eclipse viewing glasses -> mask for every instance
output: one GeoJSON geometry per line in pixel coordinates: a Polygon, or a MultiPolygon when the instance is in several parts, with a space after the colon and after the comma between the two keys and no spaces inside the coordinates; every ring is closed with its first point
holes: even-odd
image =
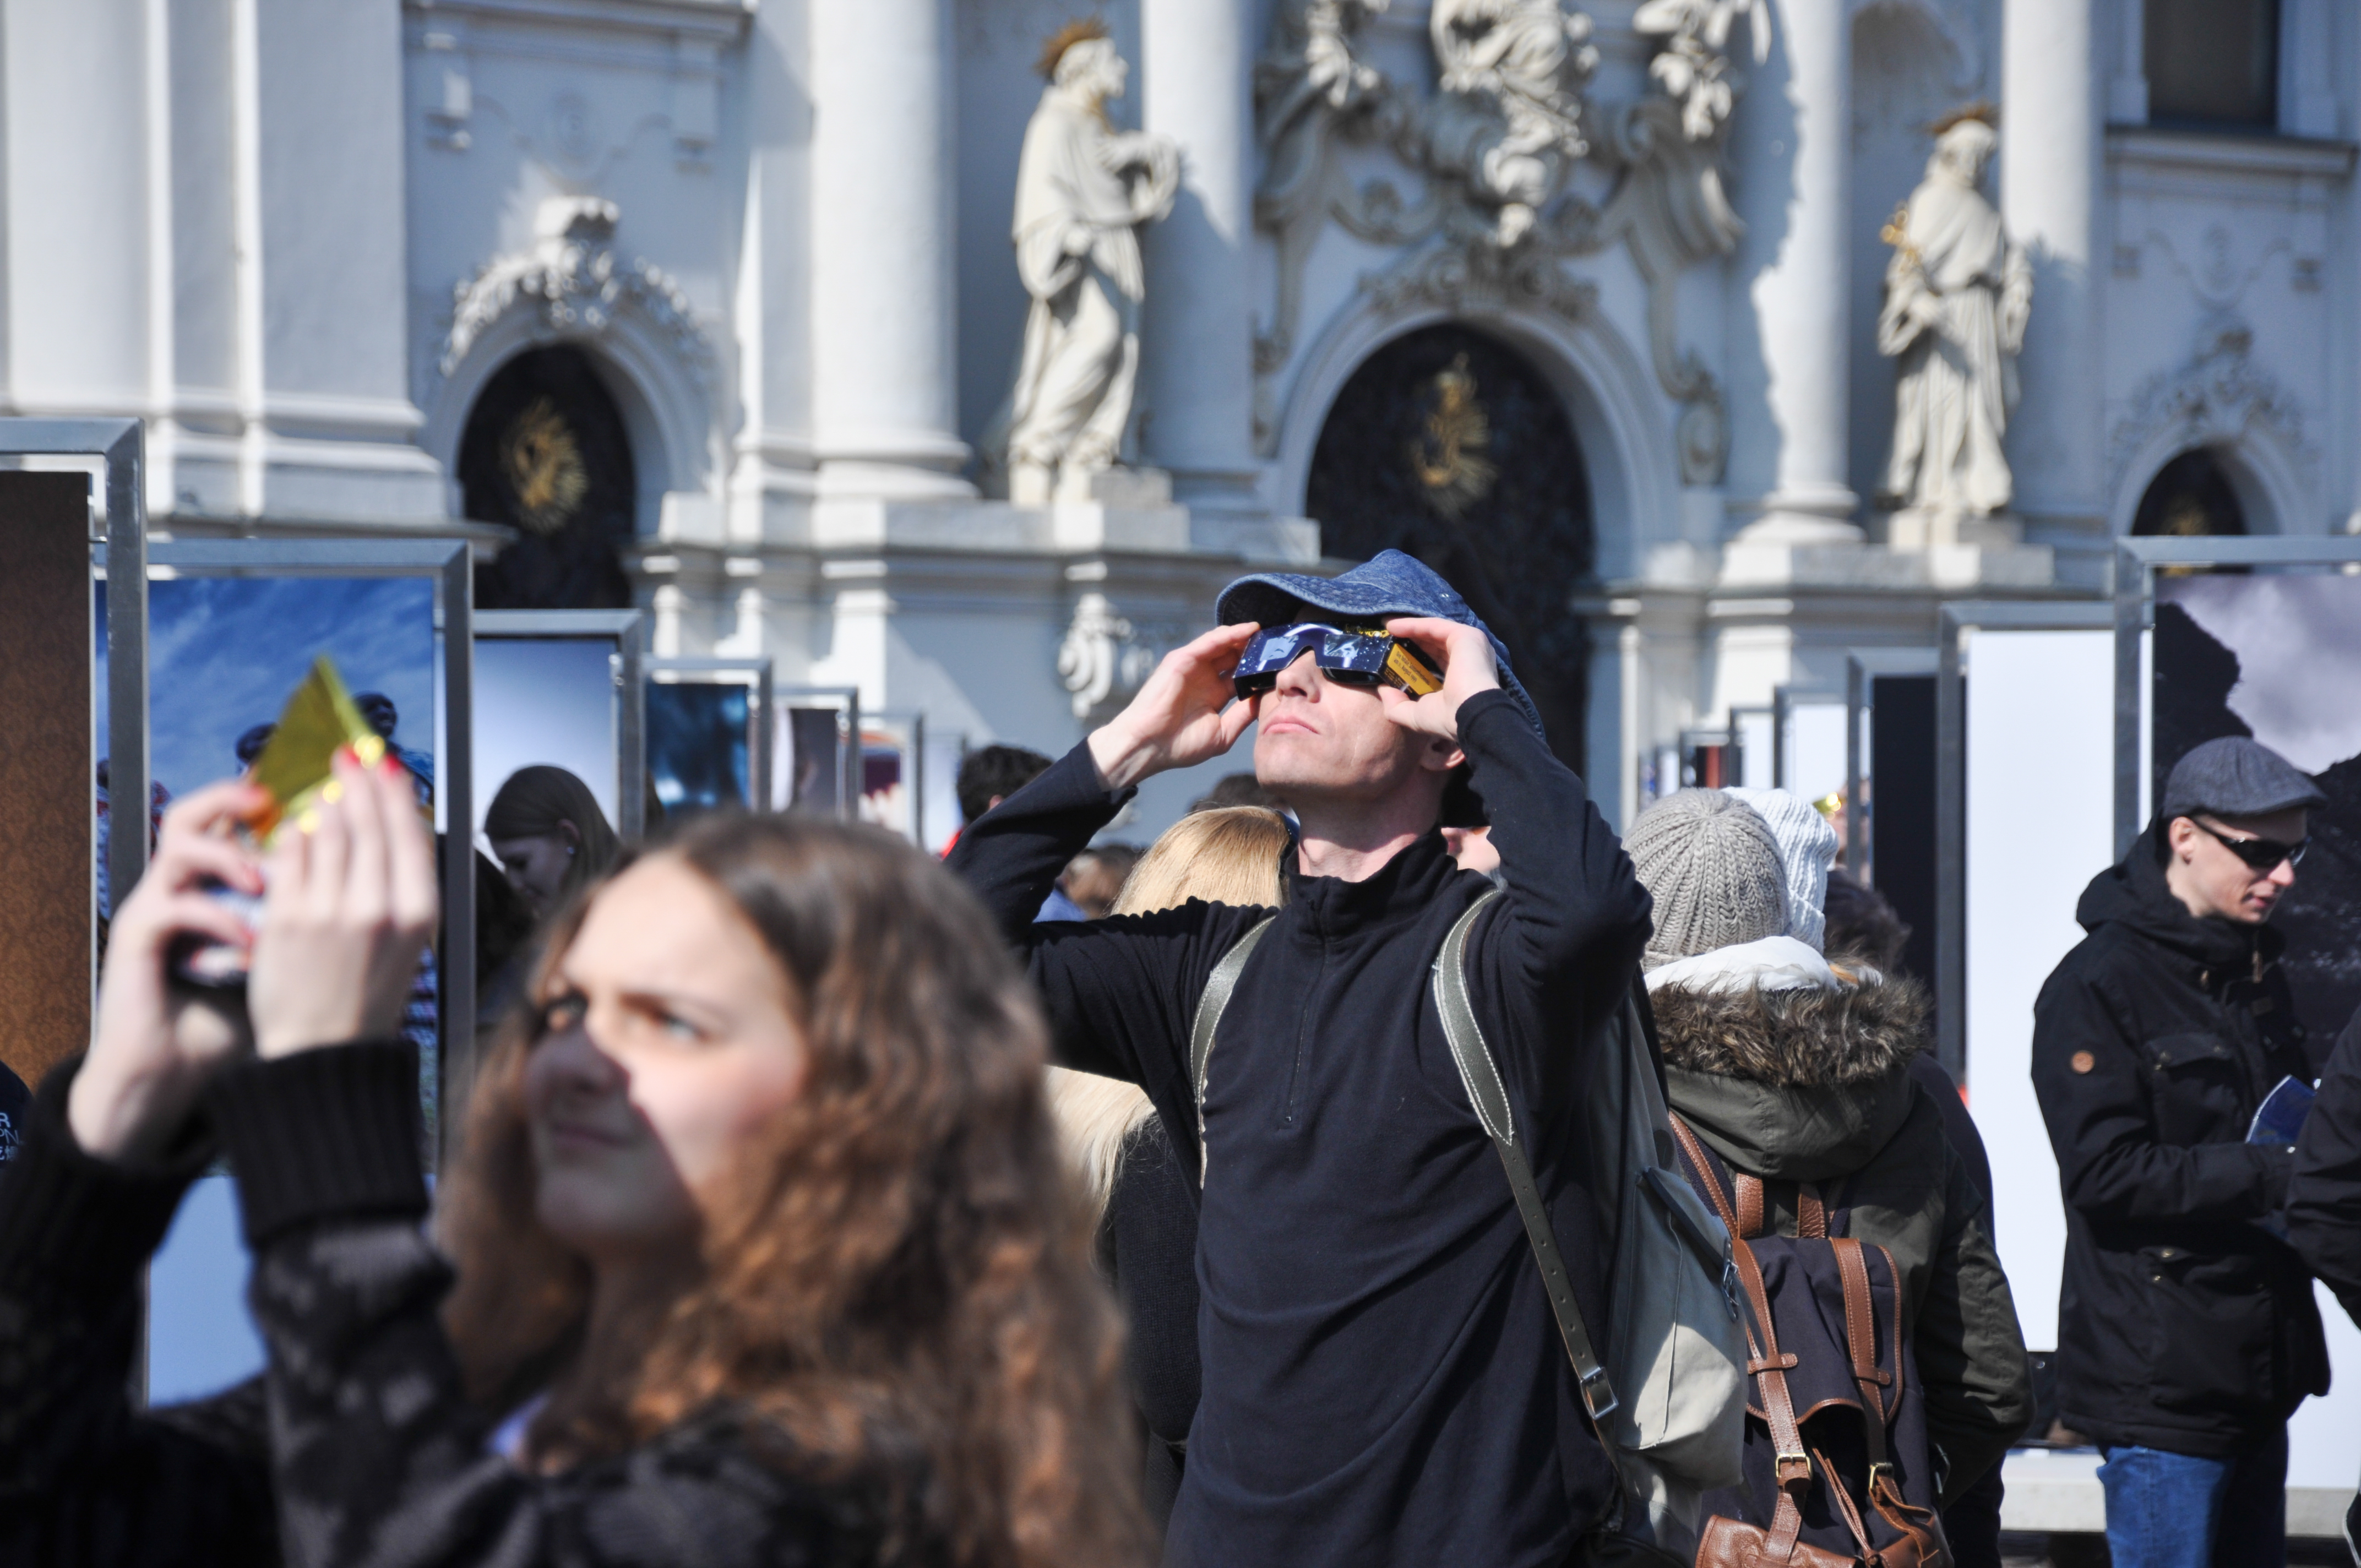
{"type": "Polygon", "coordinates": [[[1322,623],[1301,622],[1259,630],[1248,641],[1234,673],[1235,690],[1241,700],[1272,689],[1279,674],[1307,651],[1328,679],[1366,686],[1389,684],[1417,697],[1442,689],[1442,669],[1421,649],[1374,628],[1341,628],[1322,623]]]}

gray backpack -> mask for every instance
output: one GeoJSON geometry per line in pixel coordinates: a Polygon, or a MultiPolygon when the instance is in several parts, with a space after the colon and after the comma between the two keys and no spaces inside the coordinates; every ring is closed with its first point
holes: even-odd
{"type": "MultiPolygon", "coordinates": [[[[1631,999],[1599,1023],[1588,1053],[1589,1071],[1573,1102],[1579,1168],[1612,1226],[1609,1331],[1602,1361],[1576,1300],[1498,1069],[1472,1010],[1465,971],[1465,951],[1473,923],[1498,890],[1478,898],[1450,928],[1432,970],[1438,1013],[1469,1100],[1504,1167],[1587,1412],[1622,1476],[1630,1503],[1646,1510],[1645,1525],[1628,1509],[1620,1529],[1686,1559],[1693,1549],[1703,1492],[1740,1484],[1746,1409],[1745,1351],[1728,1233],[1677,1168],[1668,1113],[1637,1006],[1631,999]]],[[[1192,1021],[1189,1055],[1202,1160],[1207,1075],[1214,1032],[1246,961],[1271,923],[1267,918],[1236,941],[1211,973],[1192,1021]]]]}

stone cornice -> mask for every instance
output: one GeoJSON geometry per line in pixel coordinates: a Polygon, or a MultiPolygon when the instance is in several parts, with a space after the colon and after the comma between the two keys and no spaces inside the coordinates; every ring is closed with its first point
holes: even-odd
{"type": "Polygon", "coordinates": [[[404,0],[404,11],[422,17],[449,16],[567,28],[598,29],[706,37],[716,41],[733,42],[742,35],[755,10],[756,0],[404,0]]]}
{"type": "Polygon", "coordinates": [[[2353,142],[2258,135],[2246,135],[2117,125],[2107,127],[2107,151],[2111,164],[2235,176],[2341,178],[2352,172],[2357,148],[2353,142]]]}

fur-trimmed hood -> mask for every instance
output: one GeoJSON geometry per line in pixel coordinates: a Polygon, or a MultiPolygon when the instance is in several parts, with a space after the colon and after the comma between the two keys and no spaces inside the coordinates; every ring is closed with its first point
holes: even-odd
{"type": "Polygon", "coordinates": [[[1907,1119],[1917,1090],[1905,1066],[1925,1046],[1926,995],[1916,981],[1896,979],[1854,987],[1704,992],[1667,984],[1651,995],[1666,1069],[1669,1102],[1708,1143],[1734,1166],[1768,1179],[1819,1182],[1857,1169],[1886,1145],[1907,1119]]]}

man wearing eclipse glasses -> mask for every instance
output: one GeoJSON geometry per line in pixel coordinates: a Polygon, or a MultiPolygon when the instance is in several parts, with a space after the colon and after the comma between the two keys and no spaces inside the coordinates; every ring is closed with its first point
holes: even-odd
{"type": "Polygon", "coordinates": [[[2076,915],[2090,935],[2053,971],[2036,1003],[2032,1074],[2057,1158],[2069,1224],[2057,1354],[2059,1421],[2102,1447],[2109,1548],[2117,1565],[2283,1563],[2287,1419],[2304,1396],[2326,1391],[2329,1366],[2310,1278],[2279,1221],[2293,1167],[2292,1134],[2251,1142],[2257,1109],[2287,1078],[2308,1086],[2313,1076],[2279,958],[2285,938],[2266,924],[2296,877],[2307,846],[2307,817],[2326,797],[2285,759],[2249,739],[2224,737],[2194,748],[2171,770],[2156,818],[2122,861],[2089,884],[2076,915]]]}
{"type": "Polygon", "coordinates": [[[1125,711],[968,830],[952,857],[1030,961],[1062,1064],[1144,1086],[1184,1161],[1199,1173],[1202,1394],[1163,1561],[1214,1568],[1452,1563],[1558,1568],[1616,1497],[1612,1469],[1593,1438],[1509,1183],[1455,1068],[1428,982],[1447,930],[1494,883],[1453,863],[1440,828],[1489,823],[1508,891],[1476,916],[1465,962],[1476,1020],[1499,1065],[1585,1321],[1607,1322],[1594,1206],[1572,1177],[1565,1128],[1587,1017],[1622,1005],[1651,927],[1649,898],[1579,779],[1553,756],[1504,648],[1442,578],[1391,550],[1335,580],[1270,573],[1239,578],[1220,596],[1217,628],[1167,656],[1125,711]],[[1256,777],[1296,813],[1301,832],[1279,912],[1207,905],[1083,924],[1031,921],[1056,872],[1152,773],[1219,758],[1254,724],[1256,777]],[[1191,1030],[1217,965],[1267,917],[1212,1032],[1202,1110],[1192,1085],[1191,1030]]]}

